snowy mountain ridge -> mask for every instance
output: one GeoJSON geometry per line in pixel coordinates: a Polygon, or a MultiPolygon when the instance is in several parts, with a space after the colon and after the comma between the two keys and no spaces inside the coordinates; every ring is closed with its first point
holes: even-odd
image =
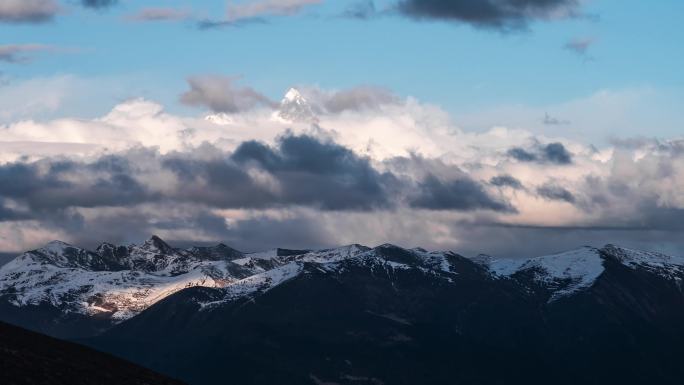
{"type": "Polygon", "coordinates": [[[465,263],[482,271],[483,279],[516,281],[525,286],[541,287],[550,293],[550,302],[590,288],[603,272],[607,257],[633,269],[641,268],[669,279],[679,280],[684,272],[684,258],[633,250],[612,245],[601,248],[585,247],[562,253],[522,260],[481,257],[468,259],[452,252],[430,252],[420,248],[406,249],[388,244],[370,248],[359,244],[320,250],[300,250],[274,249],[267,252],[244,254],[223,244],[209,247],[194,247],[184,250],[171,247],[158,237],[154,236],[141,245],[118,246],[104,242],[93,252],[58,241],[49,242],[45,247],[24,253],[0,269],[0,297],[17,307],[47,305],[58,308],[63,312],[110,318],[116,322],[130,318],[170,295],[187,288],[198,286],[222,289],[225,301],[266,291],[306,272],[305,265],[333,275],[353,267],[389,270],[410,270],[449,282],[459,278],[465,263]]]}

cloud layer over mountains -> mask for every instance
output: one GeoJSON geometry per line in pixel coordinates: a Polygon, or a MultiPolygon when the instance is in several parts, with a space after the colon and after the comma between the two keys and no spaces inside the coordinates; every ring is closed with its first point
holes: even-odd
{"type": "Polygon", "coordinates": [[[228,77],[223,84],[189,80],[190,90],[181,97],[209,110],[206,119],[168,114],[161,105],[140,99],[120,103],[104,116],[90,120],[66,118],[41,122],[25,120],[0,126],[0,250],[19,251],[58,238],[86,246],[103,241],[134,242],[155,233],[175,241],[224,241],[244,250],[259,250],[271,247],[315,247],[360,242],[372,245],[387,242],[472,253],[484,252],[505,256],[528,256],[586,243],[612,241],[639,246],[654,239],[666,250],[684,250],[680,238],[684,200],[678,192],[684,187],[684,144],[680,141],[632,140],[600,149],[560,137],[545,137],[526,131],[497,127],[478,133],[461,131],[441,109],[373,87],[328,91],[310,87],[290,92],[282,104],[271,101],[253,104],[261,95],[247,87],[235,87],[228,77]],[[313,113],[316,119],[285,119],[280,111],[313,113]]]}

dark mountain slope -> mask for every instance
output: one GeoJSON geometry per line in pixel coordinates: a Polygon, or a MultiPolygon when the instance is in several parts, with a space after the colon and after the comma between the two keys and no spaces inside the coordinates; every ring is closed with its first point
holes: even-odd
{"type": "Polygon", "coordinates": [[[0,383],[4,385],[42,384],[57,385],[106,385],[110,384],[147,385],[159,384],[168,385],[181,383],[112,356],[92,350],[83,346],[59,340],[0,322],[0,383]]]}
{"type": "Polygon", "coordinates": [[[448,256],[451,272],[426,269],[406,249],[377,248],[373,258],[344,260],[332,268],[306,263],[301,274],[265,292],[226,301],[220,289],[192,288],[171,296],[88,343],[195,384],[231,381],[238,384],[608,384],[680,384],[684,374],[681,361],[684,357],[684,298],[676,279],[666,279],[656,271],[628,267],[611,254],[602,251],[604,271],[587,290],[551,300],[553,290],[532,280],[533,270],[505,279],[494,278],[479,264],[453,254],[448,256]],[[398,267],[397,263],[405,263],[412,268],[398,267]]]}
{"type": "Polygon", "coordinates": [[[529,316],[537,310],[522,298],[516,287],[505,282],[493,286],[484,279],[480,267],[469,261],[460,261],[469,267],[457,281],[451,273],[435,279],[434,272],[425,272],[418,269],[393,269],[385,265],[360,266],[343,262],[338,272],[322,271],[315,265],[307,265],[304,273],[253,299],[241,299],[200,310],[199,302],[210,302],[222,297],[218,290],[202,288],[190,289],[169,298],[93,341],[93,345],[197,384],[219,381],[229,372],[231,379],[240,384],[303,384],[315,382],[409,384],[452,383],[453,378],[468,382],[493,381],[500,376],[486,369],[491,362],[500,362],[498,370],[521,374],[536,370],[540,358],[538,348],[520,352],[517,347],[535,340],[529,338],[541,327],[539,318],[529,316]],[[513,334],[500,326],[505,324],[518,332],[513,334]],[[493,314],[506,315],[504,319],[493,314]]]}

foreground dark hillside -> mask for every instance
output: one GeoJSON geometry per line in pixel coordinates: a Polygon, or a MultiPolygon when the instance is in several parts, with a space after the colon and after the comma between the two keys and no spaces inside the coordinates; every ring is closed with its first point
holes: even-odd
{"type": "Polygon", "coordinates": [[[181,385],[179,381],[173,380],[115,357],[75,344],[56,339],[0,322],[0,385],[95,385],[123,384],[130,385],[181,385]]]}

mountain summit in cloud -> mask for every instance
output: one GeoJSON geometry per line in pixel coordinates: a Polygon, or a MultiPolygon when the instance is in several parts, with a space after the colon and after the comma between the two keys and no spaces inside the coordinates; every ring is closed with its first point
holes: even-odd
{"type": "Polygon", "coordinates": [[[306,98],[295,88],[290,88],[286,93],[280,103],[277,113],[278,117],[288,122],[293,122],[316,123],[319,121],[314,112],[312,107],[306,98]]]}

